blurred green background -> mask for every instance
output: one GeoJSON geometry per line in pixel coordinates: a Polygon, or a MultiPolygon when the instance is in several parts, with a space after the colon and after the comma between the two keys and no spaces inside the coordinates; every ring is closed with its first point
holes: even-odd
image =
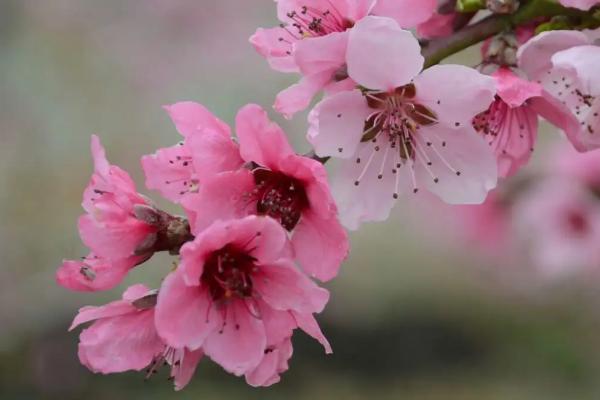
{"type": "MultiPolygon", "coordinates": [[[[295,78],[272,72],[246,41],[256,27],[276,24],[272,0],[0,0],[0,399],[232,399],[413,399],[417,400],[558,399],[600,399],[600,326],[598,292],[593,282],[540,286],[519,277],[519,266],[512,266],[513,275],[508,281],[502,278],[502,265],[478,255],[473,248],[455,246],[451,227],[442,235],[432,235],[426,218],[401,203],[387,224],[373,224],[352,235],[353,251],[338,280],[327,286],[334,292],[329,308],[319,318],[334,348],[334,354],[326,357],[316,343],[297,333],[291,369],[279,384],[269,389],[254,389],[205,360],[188,388],[175,395],[163,372],[146,383],[141,374],[129,373],[116,376],[95,376],[79,365],[76,353],[77,333],[65,331],[79,306],[98,305],[119,296],[125,285],[140,281],[155,287],[171,265],[167,256],[160,256],[133,273],[123,285],[110,293],[88,294],[70,293],[54,285],[54,273],[63,257],[75,258],[86,253],[77,236],[76,225],[82,192],[91,172],[88,137],[95,132],[102,137],[111,161],[130,171],[142,191],[157,199],[157,194],[144,191],[139,157],[180,139],[160,106],[180,100],[195,100],[206,105],[224,120],[232,122],[237,108],[251,101],[269,107],[276,92],[295,78]]],[[[299,150],[304,150],[305,114],[288,123],[272,112],[272,116],[285,127],[299,150]]]]}

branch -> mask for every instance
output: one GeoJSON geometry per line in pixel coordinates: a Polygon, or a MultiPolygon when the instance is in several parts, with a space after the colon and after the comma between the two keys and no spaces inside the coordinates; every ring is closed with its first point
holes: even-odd
{"type": "Polygon", "coordinates": [[[557,16],[570,16],[581,17],[587,14],[582,11],[564,7],[559,4],[554,0],[531,0],[523,5],[518,11],[511,15],[494,15],[486,18],[472,25],[470,25],[450,36],[428,42],[423,48],[423,54],[425,58],[425,66],[426,68],[439,63],[446,58],[506,30],[510,30],[522,25],[524,25],[542,17],[549,18],[557,16]]]}

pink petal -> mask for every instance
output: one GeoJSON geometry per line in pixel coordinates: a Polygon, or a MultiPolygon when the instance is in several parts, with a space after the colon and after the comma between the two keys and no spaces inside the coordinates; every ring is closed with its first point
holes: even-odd
{"type": "Polygon", "coordinates": [[[155,154],[142,156],[141,162],[146,178],[146,188],[159,191],[165,198],[174,202],[179,202],[187,194],[195,190],[197,183],[194,177],[194,171],[191,159],[191,154],[188,148],[185,144],[181,143],[168,148],[159,149],[155,154]]]}
{"type": "Polygon", "coordinates": [[[348,32],[335,32],[324,36],[304,39],[297,42],[294,49],[294,58],[302,74],[306,76],[328,72],[332,78],[336,70],[344,66],[346,59],[346,51],[348,40],[348,32]]]}
{"type": "Polygon", "coordinates": [[[203,129],[211,130],[226,137],[231,137],[229,126],[217,118],[207,109],[203,106],[197,103],[186,101],[164,106],[164,108],[169,114],[179,133],[183,136],[187,138],[196,134],[203,129]]]}
{"type": "Polygon", "coordinates": [[[178,271],[168,275],[161,286],[156,307],[155,318],[156,329],[165,342],[176,349],[186,347],[193,350],[200,348],[208,337],[221,323],[221,317],[217,311],[206,289],[199,286],[186,286],[182,274],[178,271]]]}
{"type": "Polygon", "coordinates": [[[577,8],[583,10],[588,10],[594,6],[600,3],[598,0],[560,0],[560,3],[565,6],[570,7],[577,8]]]}
{"type": "Polygon", "coordinates": [[[437,0],[377,0],[374,7],[371,11],[372,15],[394,18],[402,28],[412,28],[428,20],[434,13],[437,8],[438,4],[437,0]]]}
{"type": "Polygon", "coordinates": [[[204,354],[203,351],[199,350],[194,351],[184,350],[184,355],[180,365],[172,368],[172,376],[174,380],[175,390],[178,391],[183,389],[191,380],[195,372],[197,366],[204,354]]]}
{"type": "Polygon", "coordinates": [[[518,49],[518,55],[519,67],[526,72],[531,79],[538,79],[552,67],[551,58],[556,52],[576,46],[589,44],[589,40],[584,33],[576,31],[548,31],[535,36],[518,49]]]}
{"type": "Polygon", "coordinates": [[[358,146],[364,133],[365,122],[371,112],[363,95],[358,90],[349,92],[343,92],[327,98],[318,104],[311,115],[312,124],[308,139],[313,146],[317,155],[325,157],[331,156],[343,158],[354,157],[358,146]]]}
{"type": "Polygon", "coordinates": [[[107,373],[114,373],[132,370],[138,371],[144,369],[151,363],[155,356],[161,352],[164,347],[163,343],[157,335],[154,326],[154,317],[152,311],[144,311],[139,313],[118,316],[97,321],[89,328],[85,329],[80,335],[79,354],[81,362],[94,372],[107,373]]]}
{"type": "Polygon", "coordinates": [[[78,225],[80,235],[82,240],[88,248],[101,257],[113,260],[117,260],[133,256],[137,247],[142,243],[147,236],[156,230],[145,223],[134,218],[130,217],[125,220],[114,223],[109,222],[103,223],[96,221],[89,215],[84,215],[79,218],[78,225]]]}
{"type": "Polygon", "coordinates": [[[105,150],[102,145],[98,136],[96,135],[92,135],[91,140],[91,151],[93,158],[95,171],[102,176],[108,176],[110,172],[110,165],[106,158],[105,150]]]}
{"type": "Polygon", "coordinates": [[[437,116],[439,121],[443,121],[452,127],[457,124],[464,126],[470,125],[474,117],[487,109],[493,100],[496,92],[496,85],[493,78],[483,75],[471,68],[457,65],[438,65],[427,69],[414,80],[417,92],[417,101],[431,109],[437,116]]]}
{"type": "Polygon", "coordinates": [[[544,90],[541,97],[535,98],[530,100],[530,107],[542,117],[555,126],[560,129],[563,130],[575,148],[579,151],[586,151],[586,145],[581,141],[580,134],[580,123],[566,106],[564,105],[557,99],[544,90]]]}
{"type": "Polygon", "coordinates": [[[348,44],[347,55],[348,74],[354,81],[367,88],[377,90],[389,91],[409,83],[419,72],[423,66],[424,59],[421,55],[419,43],[409,31],[402,30],[393,19],[378,17],[366,17],[357,23],[350,33],[348,44]]]}
{"type": "Polygon", "coordinates": [[[254,177],[250,171],[246,169],[242,169],[234,172],[226,172],[216,175],[211,179],[204,182],[197,195],[191,196],[184,200],[182,204],[188,214],[192,214],[196,217],[190,220],[192,227],[192,232],[198,233],[205,229],[217,220],[228,220],[242,217],[256,213],[256,203],[248,200],[247,196],[253,191],[255,187],[254,177]]]}
{"type": "Polygon", "coordinates": [[[580,46],[561,51],[555,54],[552,58],[553,67],[567,69],[575,72],[579,82],[585,94],[596,96],[600,95],[600,77],[598,73],[598,66],[600,66],[600,47],[596,46],[589,45],[585,46],[580,46]]]}
{"type": "Polygon", "coordinates": [[[201,129],[197,134],[186,139],[186,144],[189,148],[192,158],[194,170],[201,184],[204,180],[209,179],[217,173],[239,169],[244,163],[240,154],[240,149],[230,136],[226,136],[209,129],[201,129]]]}
{"type": "Polygon", "coordinates": [[[292,55],[292,44],[296,42],[297,38],[281,27],[277,27],[268,29],[259,28],[250,39],[250,43],[253,45],[257,52],[267,59],[272,69],[282,72],[296,72],[299,70],[292,55]]]}
{"type": "Polygon", "coordinates": [[[543,90],[541,85],[535,82],[530,82],[519,77],[513,72],[507,68],[500,68],[495,72],[493,76],[496,80],[497,86],[497,93],[500,98],[511,107],[519,107],[526,101],[532,98],[541,96],[543,90]]]}
{"type": "Polygon", "coordinates": [[[242,375],[257,366],[263,357],[266,346],[266,338],[265,329],[262,321],[249,313],[247,308],[239,300],[226,305],[226,319],[221,328],[214,331],[206,340],[203,346],[206,355],[229,372],[238,376],[242,375]]]}
{"type": "Polygon", "coordinates": [[[395,194],[400,195],[405,191],[412,190],[412,186],[408,172],[408,168],[403,168],[397,169],[394,159],[391,155],[385,156],[386,150],[375,151],[373,144],[369,142],[360,144],[354,159],[344,160],[338,167],[332,179],[332,185],[333,193],[338,205],[340,220],[345,227],[352,230],[357,230],[361,223],[369,221],[382,221],[388,218],[395,203],[395,194]],[[397,175],[391,172],[397,170],[397,175]],[[358,187],[355,182],[359,182],[358,187]]]}
{"type": "Polygon", "coordinates": [[[330,354],[333,352],[331,347],[328,341],[323,334],[316,320],[312,314],[304,314],[293,312],[292,313],[297,323],[299,328],[303,330],[307,334],[315,339],[324,347],[326,354],[330,354]]]}
{"type": "Polygon", "coordinates": [[[481,136],[476,133],[470,125],[459,128],[449,128],[440,124],[427,127],[422,127],[419,132],[424,141],[434,143],[431,147],[423,145],[423,151],[433,163],[428,167],[422,163],[417,163],[415,170],[419,184],[424,184],[428,190],[435,194],[448,204],[480,204],[484,202],[489,191],[496,187],[498,174],[496,160],[489,146],[481,136]],[[434,178],[440,180],[435,183],[434,178]]]}
{"type": "Polygon", "coordinates": [[[297,326],[296,321],[289,311],[282,311],[274,309],[262,299],[257,299],[255,301],[260,311],[260,315],[265,327],[266,337],[267,335],[267,346],[275,346],[292,336],[294,330],[297,326]]]}
{"type": "Polygon", "coordinates": [[[247,383],[254,387],[264,387],[269,386],[280,381],[280,374],[284,372],[288,369],[288,361],[291,357],[293,352],[292,341],[288,338],[272,349],[265,355],[257,367],[245,375],[247,383]]]}
{"type": "Polygon", "coordinates": [[[99,319],[110,318],[130,314],[135,314],[138,310],[129,302],[121,300],[118,300],[99,307],[91,306],[80,308],[69,329],[69,332],[82,324],[99,319]]]}
{"type": "Polygon", "coordinates": [[[278,94],[274,105],[274,109],[288,119],[292,118],[294,114],[307,108],[310,104],[315,96],[327,85],[332,82],[332,76],[331,72],[327,71],[318,74],[305,76],[297,83],[282,91],[278,94]]]}
{"type": "Polygon", "coordinates": [[[269,119],[267,114],[260,106],[253,104],[249,104],[240,110],[236,118],[236,128],[237,134],[240,144],[240,152],[243,159],[248,162],[254,162],[264,167],[274,169],[280,159],[296,153],[289,144],[285,134],[280,127],[269,119]]]}
{"type": "Polygon", "coordinates": [[[341,264],[347,256],[349,251],[349,244],[347,234],[340,224],[335,215],[327,219],[318,216],[311,212],[304,213],[300,222],[295,228],[292,239],[292,244],[295,251],[296,257],[302,268],[309,275],[322,281],[328,281],[337,276],[341,264]]]}
{"type": "Polygon", "coordinates": [[[292,262],[288,261],[280,261],[265,265],[260,265],[259,272],[253,282],[255,290],[260,294],[262,299],[269,305],[277,310],[284,311],[291,310],[303,313],[321,312],[324,308],[329,298],[329,294],[326,290],[319,287],[300,272],[296,270],[292,262]]]}

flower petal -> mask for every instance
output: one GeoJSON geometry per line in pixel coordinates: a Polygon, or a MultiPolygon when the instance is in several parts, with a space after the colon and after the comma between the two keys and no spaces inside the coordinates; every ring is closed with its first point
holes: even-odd
{"type": "Polygon", "coordinates": [[[226,318],[221,328],[214,331],[206,340],[203,346],[206,355],[229,372],[235,375],[240,376],[258,366],[263,357],[266,346],[266,337],[264,325],[261,320],[252,315],[239,299],[227,305],[226,318]]]}
{"type": "Polygon", "coordinates": [[[417,91],[416,97],[417,101],[431,109],[437,116],[439,121],[443,121],[449,126],[470,126],[474,117],[487,109],[493,100],[496,92],[496,85],[493,78],[483,75],[471,68],[458,65],[438,65],[427,69],[413,80],[417,91]]]}
{"type": "Polygon", "coordinates": [[[321,312],[324,308],[329,298],[329,294],[326,290],[319,287],[300,272],[296,270],[292,262],[288,261],[280,261],[265,265],[261,265],[255,279],[253,281],[254,287],[264,301],[276,310],[285,311],[291,310],[303,313],[321,312]]]}
{"type": "Polygon", "coordinates": [[[517,55],[519,66],[531,79],[537,80],[552,67],[551,58],[556,52],[576,46],[589,44],[589,40],[585,34],[577,31],[571,31],[556,30],[541,33],[535,36],[519,48],[517,55]]]}
{"type": "Polygon", "coordinates": [[[346,52],[348,40],[348,32],[335,32],[324,36],[304,39],[297,42],[294,49],[294,58],[302,74],[308,76],[328,72],[332,78],[336,70],[342,67],[346,61],[346,52]]]}
{"type": "Polygon", "coordinates": [[[349,251],[349,244],[347,234],[335,216],[328,219],[323,218],[311,212],[304,214],[300,222],[295,229],[292,238],[292,243],[298,261],[304,271],[311,276],[322,281],[328,281],[337,276],[341,264],[347,256],[349,251]]]}
{"type": "Polygon", "coordinates": [[[311,114],[311,128],[308,139],[313,146],[317,155],[321,157],[326,157],[330,156],[342,158],[354,157],[358,146],[364,133],[365,122],[371,112],[364,97],[359,90],[343,92],[327,98],[318,104],[311,114]]]}
{"type": "Polygon", "coordinates": [[[347,56],[348,74],[355,81],[368,89],[389,91],[407,84],[416,76],[423,67],[424,59],[421,54],[419,43],[409,31],[402,30],[395,21],[389,18],[377,17],[366,17],[357,23],[351,31],[348,43],[347,56]]]}
{"type": "Polygon", "coordinates": [[[310,104],[315,96],[331,82],[332,78],[331,72],[328,71],[303,77],[299,82],[282,91],[278,94],[274,105],[274,109],[288,119],[292,118],[295,114],[307,108],[310,104]]]}
{"type": "Polygon", "coordinates": [[[199,349],[203,344],[205,340],[221,323],[221,317],[215,308],[206,289],[200,286],[189,286],[184,283],[183,275],[179,270],[168,275],[163,282],[159,292],[155,315],[155,322],[158,333],[170,346],[177,348],[186,347],[193,350],[199,349]]]}
{"type": "Polygon", "coordinates": [[[432,146],[422,146],[423,151],[432,162],[432,166],[427,166],[423,163],[417,163],[415,169],[419,184],[423,184],[432,192],[449,204],[481,204],[486,198],[489,191],[496,187],[498,174],[496,160],[489,146],[481,136],[477,135],[471,126],[458,128],[449,128],[442,125],[434,125],[429,127],[422,127],[419,132],[424,141],[432,143],[432,146]],[[436,184],[435,178],[439,179],[436,184]]]}
{"type": "Polygon", "coordinates": [[[236,119],[236,126],[237,134],[240,144],[240,150],[242,158],[248,162],[255,162],[261,166],[273,169],[281,159],[295,153],[289,143],[284,131],[275,123],[270,120],[266,112],[260,106],[253,104],[249,104],[241,109],[238,113],[236,119]]]}
{"type": "Polygon", "coordinates": [[[186,101],[164,106],[164,108],[168,113],[180,134],[186,138],[196,134],[203,129],[208,129],[227,137],[231,137],[230,127],[213,115],[210,111],[200,104],[194,102],[186,101]]]}
{"type": "Polygon", "coordinates": [[[371,12],[372,15],[388,17],[395,19],[402,28],[413,28],[431,18],[437,8],[438,4],[437,0],[377,0],[371,12]]]}

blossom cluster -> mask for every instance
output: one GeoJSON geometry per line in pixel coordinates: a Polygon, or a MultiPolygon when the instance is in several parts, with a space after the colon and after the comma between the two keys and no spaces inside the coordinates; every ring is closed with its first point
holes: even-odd
{"type": "MultiPolygon", "coordinates": [[[[65,260],[56,275],[59,285],[75,291],[104,291],[118,286],[130,271],[164,250],[175,257],[175,266],[154,291],[139,283],[126,289],[121,299],[103,306],[81,308],[71,327],[89,324],[80,334],[79,359],[92,371],[102,373],[145,370],[149,377],[165,363],[178,390],[187,384],[204,356],[256,387],[277,383],[292,357],[292,333],[298,328],[319,341],[328,354],[332,351],[315,318],[326,306],[330,293],[317,284],[335,279],[350,249],[346,229],[355,230],[366,222],[387,220],[395,203],[428,193],[451,205],[487,205],[497,197],[497,183],[515,175],[528,163],[536,144],[540,117],[562,130],[576,151],[583,152],[600,147],[600,79],[594,67],[600,64],[598,31],[554,30],[536,35],[538,20],[516,32],[512,39],[507,32],[483,44],[481,65],[476,68],[451,64],[430,66],[420,39],[447,38],[460,28],[461,14],[441,8],[436,0],[277,0],[278,27],[258,30],[249,40],[275,71],[300,74],[300,81],[278,94],[273,108],[288,118],[310,107],[316,96],[323,95],[309,112],[307,139],[315,151],[308,155],[296,154],[283,131],[260,106],[249,104],[237,113],[234,135],[229,126],[200,104],[185,101],[164,107],[182,138],[177,144],[141,158],[147,188],[181,207],[185,216],[168,214],[139,192],[128,173],[108,162],[98,136],[92,136],[93,175],[83,195],[84,214],[78,221],[79,233],[90,253],[80,260],[65,260]],[[335,159],[331,183],[323,162],[335,159]]],[[[580,189],[564,190],[565,198],[546,195],[556,190],[551,186],[541,191],[548,208],[562,208],[580,189]]],[[[573,216],[573,229],[600,232],[598,212],[593,223],[573,216]]],[[[528,218],[543,218],[546,212],[535,199],[532,211],[523,211],[528,218]]],[[[563,0],[562,4],[587,10],[597,2],[563,0]]],[[[591,173],[587,167],[571,167],[572,173],[591,173]]]]}

